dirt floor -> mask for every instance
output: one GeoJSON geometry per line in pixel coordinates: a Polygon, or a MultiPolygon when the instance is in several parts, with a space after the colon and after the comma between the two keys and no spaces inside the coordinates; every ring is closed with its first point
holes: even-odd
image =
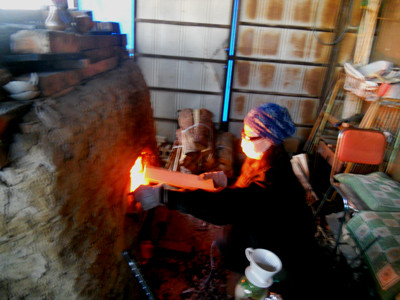
{"type": "MultiPolygon", "coordinates": [[[[237,283],[243,274],[231,272],[225,268],[223,259],[217,249],[213,244],[214,239],[222,232],[222,227],[216,226],[176,211],[170,211],[162,208],[149,217],[153,221],[148,223],[149,229],[147,235],[141,238],[151,241],[151,247],[145,245],[138,259],[142,273],[155,298],[164,300],[185,299],[234,299],[234,290],[237,283]]],[[[318,261],[320,271],[316,273],[310,270],[304,270],[304,277],[299,285],[288,284],[285,280],[280,281],[277,275],[269,291],[285,300],[298,299],[299,295],[308,299],[360,299],[371,300],[376,298],[371,288],[373,283],[369,277],[364,266],[360,265],[350,268],[344,258],[332,254],[332,238],[320,234],[316,237],[320,245],[320,251],[318,261]]],[[[140,299],[149,299],[146,295],[140,299]]]]}

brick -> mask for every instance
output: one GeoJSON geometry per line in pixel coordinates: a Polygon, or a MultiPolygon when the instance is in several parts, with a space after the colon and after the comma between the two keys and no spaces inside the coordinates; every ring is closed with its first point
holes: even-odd
{"type": "Polygon", "coordinates": [[[93,63],[115,56],[118,56],[121,49],[117,46],[113,46],[111,47],[102,48],[87,50],[83,51],[84,56],[88,58],[92,64],[93,63]]]}
{"type": "Polygon", "coordinates": [[[120,33],[120,28],[119,23],[115,22],[103,22],[95,21],[94,24],[92,31],[97,32],[103,32],[116,33],[120,33]]]}
{"type": "Polygon", "coordinates": [[[119,59],[118,57],[113,57],[91,64],[87,67],[81,70],[81,73],[84,78],[88,78],[109,70],[114,68],[118,65],[119,59]]]}
{"type": "Polygon", "coordinates": [[[105,48],[115,46],[126,46],[127,42],[127,38],[126,34],[115,34],[111,35],[77,35],[79,46],[80,51],[88,50],[92,49],[105,48]]]}
{"type": "Polygon", "coordinates": [[[37,54],[74,53],[79,53],[79,41],[76,35],[73,33],[59,31],[37,30],[21,30],[10,36],[10,48],[12,53],[33,53],[37,54]]]}
{"type": "Polygon", "coordinates": [[[95,43],[96,36],[92,35],[77,35],[79,46],[80,51],[97,48],[96,47],[96,41],[95,43]]]}
{"type": "Polygon", "coordinates": [[[48,96],[70,87],[79,83],[82,77],[80,72],[76,70],[70,70],[72,71],[56,72],[46,72],[38,73],[39,77],[39,88],[41,91],[42,96],[48,96]]]}
{"type": "Polygon", "coordinates": [[[124,46],[124,48],[127,44],[127,35],[125,34],[121,34],[120,37],[120,41],[119,46],[124,46]]]}

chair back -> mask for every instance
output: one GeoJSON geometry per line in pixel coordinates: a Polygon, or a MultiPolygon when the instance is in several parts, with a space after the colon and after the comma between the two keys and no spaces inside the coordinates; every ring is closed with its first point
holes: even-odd
{"type": "Polygon", "coordinates": [[[350,128],[340,131],[333,161],[331,175],[331,182],[334,175],[340,167],[337,166],[341,163],[352,163],[368,165],[373,165],[381,167],[384,161],[386,146],[386,136],[380,131],[371,129],[350,128]]]}

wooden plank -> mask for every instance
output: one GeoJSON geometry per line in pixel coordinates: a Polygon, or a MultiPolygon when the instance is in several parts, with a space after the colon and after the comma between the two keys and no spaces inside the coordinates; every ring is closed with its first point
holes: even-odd
{"type": "Polygon", "coordinates": [[[381,4],[382,0],[369,0],[366,8],[363,15],[359,28],[355,50],[354,57],[354,64],[358,64],[365,65],[369,63],[370,56],[376,28],[377,19],[379,11],[381,4]]]}
{"type": "MultiPolygon", "coordinates": [[[[353,63],[356,65],[365,65],[369,63],[371,51],[375,33],[377,18],[379,10],[381,4],[381,0],[370,0],[367,7],[364,11],[360,25],[355,48],[354,53],[353,63]]],[[[341,118],[347,118],[355,114],[360,112],[361,107],[361,103],[360,98],[353,94],[347,92],[346,98],[344,102],[343,112],[341,118]]]]}
{"type": "Polygon", "coordinates": [[[334,155],[334,149],[324,142],[320,141],[317,148],[317,153],[318,153],[328,162],[330,166],[332,166],[334,155]]]}
{"type": "Polygon", "coordinates": [[[327,117],[327,121],[331,124],[334,125],[340,122],[339,121],[336,117],[335,117],[329,114],[327,117]]]}
{"type": "Polygon", "coordinates": [[[146,166],[144,173],[145,178],[151,182],[162,183],[177,187],[189,189],[200,189],[212,191],[215,191],[213,180],[211,179],[203,180],[200,176],[192,174],[188,174],[179,172],[170,171],[162,168],[158,168],[150,167],[146,166]]]}

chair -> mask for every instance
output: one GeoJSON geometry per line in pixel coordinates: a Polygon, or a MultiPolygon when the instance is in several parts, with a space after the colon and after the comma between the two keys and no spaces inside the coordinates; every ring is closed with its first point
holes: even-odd
{"type": "MultiPolygon", "coordinates": [[[[360,179],[360,176],[371,176],[364,173],[371,171],[382,171],[386,147],[386,137],[381,131],[369,129],[350,128],[339,131],[339,133],[330,175],[330,186],[328,190],[325,194],[315,214],[317,216],[325,202],[334,191],[343,199],[344,213],[340,220],[335,246],[335,253],[340,240],[343,225],[347,215],[350,211],[357,212],[360,210],[371,210],[373,208],[369,201],[365,202],[359,195],[359,191],[363,192],[363,187],[353,190],[350,183],[348,182],[356,178],[360,179]],[[341,173],[348,163],[356,164],[348,174],[341,173]],[[361,171],[361,166],[370,167],[361,171]],[[356,174],[352,171],[362,172],[356,174]]],[[[379,175],[384,174],[383,172],[378,172],[379,175]]],[[[366,179],[361,177],[361,181],[366,179]]],[[[373,176],[377,173],[372,172],[373,176]]]]}

